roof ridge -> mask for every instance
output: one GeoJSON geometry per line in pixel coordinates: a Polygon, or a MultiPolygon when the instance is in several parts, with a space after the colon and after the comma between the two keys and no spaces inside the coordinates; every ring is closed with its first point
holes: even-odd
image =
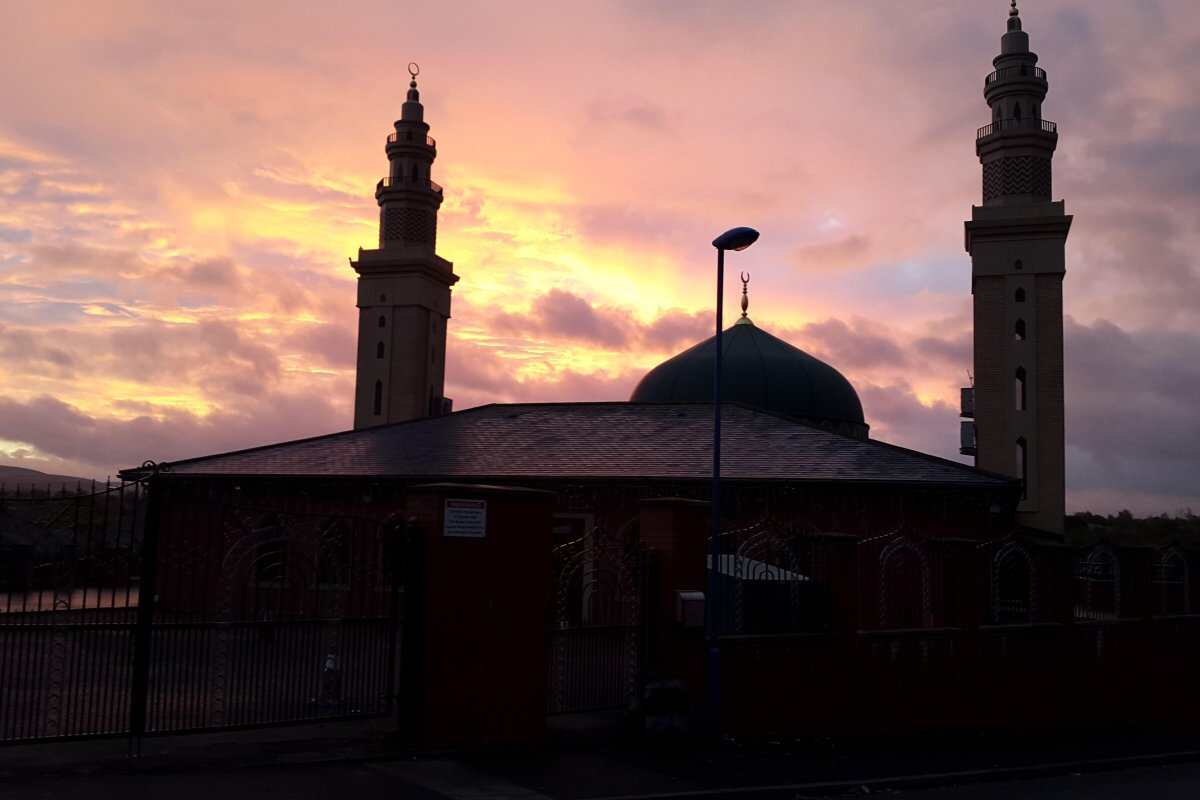
{"type": "MultiPolygon", "coordinates": [[[[501,475],[511,466],[512,475],[586,477],[593,468],[604,472],[606,481],[654,475],[691,481],[692,466],[676,476],[674,470],[699,458],[705,443],[696,439],[712,401],[667,402],[599,400],[484,404],[445,415],[332,433],[185,459],[170,464],[181,475],[352,477],[395,475],[435,477],[501,475]],[[572,441],[594,435],[613,435],[615,443],[627,442],[635,452],[581,460],[571,455],[572,441]],[[667,436],[653,447],[671,451],[642,465],[637,446],[616,434],[600,434],[615,425],[618,431],[630,425],[642,435],[667,436]],[[567,449],[555,454],[535,455],[532,450],[546,433],[562,434],[567,449]],[[510,439],[521,455],[514,464],[503,464],[510,439]],[[529,424],[508,423],[503,417],[530,413],[529,424]],[[676,427],[687,433],[684,439],[669,432],[676,427]],[[454,442],[466,448],[456,455],[454,442]]],[[[998,491],[1015,482],[1011,478],[876,439],[861,439],[789,415],[735,400],[721,402],[740,433],[733,441],[742,443],[747,471],[738,479],[789,480],[824,480],[991,486],[998,491]],[[758,445],[770,442],[786,448],[778,453],[779,464],[758,445]]],[[[138,474],[136,468],[122,474],[138,474]]]]}

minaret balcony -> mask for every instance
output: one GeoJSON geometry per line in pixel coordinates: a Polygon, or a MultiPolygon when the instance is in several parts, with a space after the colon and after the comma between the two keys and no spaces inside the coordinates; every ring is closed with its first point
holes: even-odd
{"type": "Polygon", "coordinates": [[[1013,118],[997,120],[978,129],[976,137],[977,142],[988,137],[1005,132],[1016,131],[1031,131],[1057,135],[1057,124],[1051,121],[1038,118],[1029,118],[1017,119],[1013,118]]]}
{"type": "Polygon", "coordinates": [[[377,184],[376,191],[376,198],[386,189],[397,190],[427,190],[440,197],[443,193],[443,188],[433,180],[424,178],[403,176],[404,177],[389,177],[382,178],[377,184]]]}
{"type": "MultiPolygon", "coordinates": [[[[387,136],[387,144],[408,143],[414,143],[419,144],[419,140],[417,134],[413,131],[407,130],[402,137],[399,132],[394,131],[387,136]]],[[[436,142],[433,137],[426,135],[424,138],[425,145],[432,148],[436,148],[436,142]]]]}
{"type": "Polygon", "coordinates": [[[1026,65],[999,68],[986,76],[984,83],[985,90],[993,84],[999,81],[1014,79],[1032,79],[1047,83],[1047,76],[1045,70],[1039,67],[1026,65]]]}

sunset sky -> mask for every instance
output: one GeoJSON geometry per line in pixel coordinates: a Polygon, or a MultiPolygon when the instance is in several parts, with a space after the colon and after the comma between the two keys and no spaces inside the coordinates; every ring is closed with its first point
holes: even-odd
{"type": "MultiPolygon", "coordinates": [[[[754,322],[837,366],[857,387],[874,437],[957,459],[957,393],[971,365],[970,268],[961,226],[981,194],[973,131],[990,119],[981,89],[1004,28],[1008,0],[764,2],[67,3],[7,1],[0,39],[0,463],[99,477],[147,459],[169,460],[346,429],[352,422],[356,311],[352,256],[378,239],[373,185],[386,171],[384,141],[405,97],[407,61],[420,62],[422,100],[439,150],[433,177],[446,188],[437,248],[462,278],[454,290],[446,391],[458,409],[489,402],[624,399],[645,370],[710,333],[714,235],[735,224],[758,227],[762,240],[728,264],[750,272],[754,322]]],[[[1076,217],[1066,249],[1068,510],[1200,511],[1200,91],[1200,3],[1022,0],[1022,19],[1050,79],[1044,115],[1060,124],[1053,192],[1076,217]]],[[[730,276],[726,300],[735,305],[741,285],[730,276]]]]}

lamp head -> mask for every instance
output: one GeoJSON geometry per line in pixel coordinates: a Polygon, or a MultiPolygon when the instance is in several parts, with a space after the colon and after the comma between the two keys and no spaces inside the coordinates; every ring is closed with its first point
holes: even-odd
{"type": "Polygon", "coordinates": [[[745,249],[755,242],[759,237],[759,232],[749,227],[735,227],[718,236],[712,243],[714,247],[720,250],[729,250],[740,251],[745,249]]]}

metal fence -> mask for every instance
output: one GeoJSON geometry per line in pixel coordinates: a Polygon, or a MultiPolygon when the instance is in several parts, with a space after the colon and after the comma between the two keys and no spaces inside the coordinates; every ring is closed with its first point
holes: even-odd
{"type": "Polygon", "coordinates": [[[547,714],[573,713],[626,707],[635,702],[641,687],[641,663],[644,651],[643,607],[645,590],[644,552],[635,531],[613,533],[598,525],[579,538],[556,547],[553,553],[553,583],[547,634],[547,714]]]}
{"type": "Polygon", "coordinates": [[[0,743],[121,735],[133,736],[283,724],[387,714],[393,707],[398,666],[401,585],[399,533],[374,520],[340,514],[287,512],[249,506],[230,496],[173,501],[167,483],[158,478],[96,488],[0,494],[0,743]]]}

